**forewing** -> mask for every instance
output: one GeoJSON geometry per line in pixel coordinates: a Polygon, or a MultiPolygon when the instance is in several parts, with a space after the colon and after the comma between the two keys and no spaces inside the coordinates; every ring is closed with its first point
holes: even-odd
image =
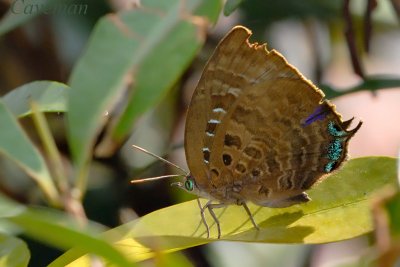
{"type": "Polygon", "coordinates": [[[243,27],[234,27],[219,44],[206,65],[197,87],[194,92],[187,115],[185,131],[185,150],[187,162],[192,175],[196,178],[196,182],[203,188],[208,187],[216,188],[222,183],[226,183],[226,179],[220,177],[219,172],[215,167],[222,165],[214,155],[219,154],[221,157],[221,151],[216,151],[218,140],[224,137],[223,133],[231,113],[232,113],[239,98],[243,93],[243,89],[249,85],[251,77],[257,78],[257,73],[252,71],[260,64],[262,59],[256,56],[248,54],[249,49],[243,50],[244,47],[249,47],[248,40],[248,36],[252,33],[243,27]]]}

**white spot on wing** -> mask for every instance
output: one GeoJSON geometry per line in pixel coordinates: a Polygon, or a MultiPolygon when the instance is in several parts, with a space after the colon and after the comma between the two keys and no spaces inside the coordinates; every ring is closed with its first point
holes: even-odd
{"type": "Polygon", "coordinates": [[[221,123],[219,120],[211,119],[208,121],[208,123],[217,124],[221,123]]]}
{"type": "Polygon", "coordinates": [[[212,111],[215,113],[226,113],[226,111],[222,108],[214,108],[212,111]]]}
{"type": "Polygon", "coordinates": [[[206,132],[206,135],[212,137],[215,135],[212,133],[206,132]]]}
{"type": "Polygon", "coordinates": [[[204,147],[202,150],[202,151],[206,151],[210,152],[210,151],[208,147],[204,147]]]}

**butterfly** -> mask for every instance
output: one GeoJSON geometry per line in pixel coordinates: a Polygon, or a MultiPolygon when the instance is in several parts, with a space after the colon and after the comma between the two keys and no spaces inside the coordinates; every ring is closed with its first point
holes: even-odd
{"type": "Polygon", "coordinates": [[[259,206],[272,207],[286,207],[311,201],[305,191],[341,165],[346,160],[348,143],[361,126],[362,122],[352,129],[348,129],[353,119],[343,121],[335,106],[325,99],[323,92],[310,82],[278,52],[274,50],[267,50],[266,44],[251,43],[249,39],[252,34],[250,30],[242,26],[236,26],[221,40],[205,67],[191,100],[187,114],[184,140],[186,159],[191,173],[186,173],[182,182],[172,184],[209,201],[203,206],[199,203],[201,217],[209,238],[210,230],[204,215],[207,209],[216,223],[219,239],[221,235],[220,223],[213,209],[235,204],[243,206],[255,228],[259,229],[246,203],[251,202],[259,206]]]}

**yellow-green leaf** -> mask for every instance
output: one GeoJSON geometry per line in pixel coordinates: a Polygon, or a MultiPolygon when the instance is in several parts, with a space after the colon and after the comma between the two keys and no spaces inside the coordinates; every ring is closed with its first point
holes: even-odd
{"type": "Polygon", "coordinates": [[[28,248],[25,242],[15,237],[6,235],[4,234],[0,234],[0,267],[23,267],[27,266],[30,258],[30,253],[28,248]]]}
{"type": "MultiPolygon", "coordinates": [[[[274,243],[290,243],[311,244],[333,242],[353,238],[371,232],[373,228],[370,211],[370,201],[383,187],[396,183],[396,160],[388,157],[366,157],[351,160],[338,171],[328,177],[308,192],[313,200],[307,204],[297,205],[287,208],[276,209],[249,205],[255,219],[261,229],[258,231],[253,228],[245,211],[240,206],[230,206],[224,209],[215,210],[221,224],[222,232],[221,240],[274,243]]],[[[111,230],[105,234],[109,241],[114,243],[120,250],[125,252],[128,256],[137,260],[142,260],[154,256],[154,250],[160,250],[170,252],[210,242],[215,241],[217,233],[215,224],[211,224],[211,238],[207,240],[205,229],[201,222],[199,210],[196,201],[190,201],[153,212],[139,219],[111,230]]],[[[57,260],[63,260],[69,262],[81,256],[78,250],[72,249],[57,260]]],[[[207,215],[207,220],[211,223],[211,217],[207,215]]],[[[84,258],[80,258],[78,262],[82,262],[84,258]]]]}

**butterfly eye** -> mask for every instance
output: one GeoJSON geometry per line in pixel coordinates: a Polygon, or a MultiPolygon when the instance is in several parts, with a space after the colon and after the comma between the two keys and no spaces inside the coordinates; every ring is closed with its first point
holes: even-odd
{"type": "Polygon", "coordinates": [[[194,189],[194,182],[191,180],[186,180],[184,185],[185,185],[186,190],[191,191],[194,189]]]}

